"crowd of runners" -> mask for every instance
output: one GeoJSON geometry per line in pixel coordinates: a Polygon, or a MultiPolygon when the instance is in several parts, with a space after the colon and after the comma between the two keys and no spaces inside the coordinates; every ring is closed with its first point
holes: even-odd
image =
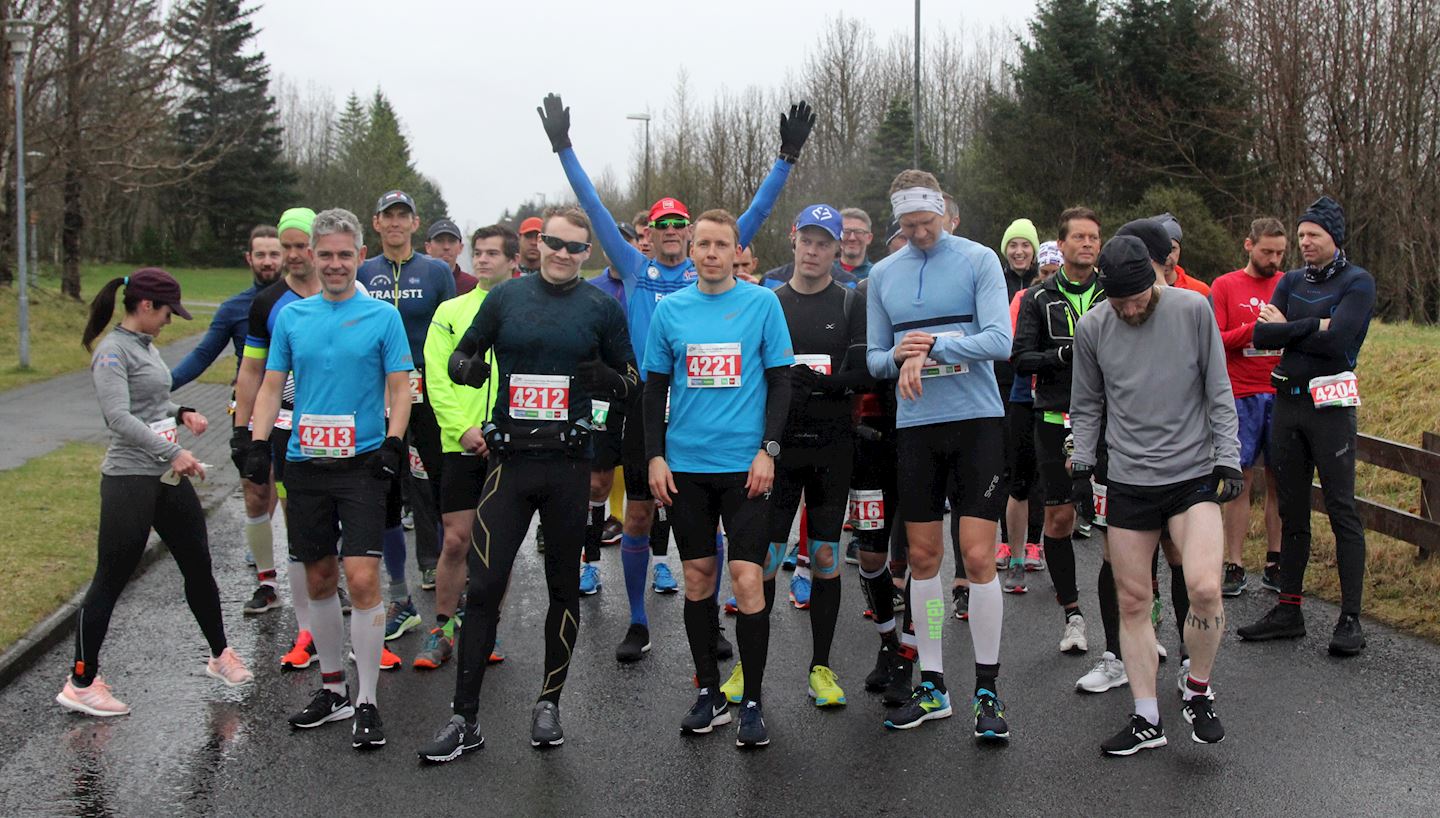
{"type": "Polygon", "coordinates": [[[1227,623],[1222,601],[1252,587],[1241,557],[1252,516],[1262,517],[1267,547],[1259,585],[1278,594],[1274,607],[1237,633],[1250,641],[1302,637],[1312,476],[1318,471],[1336,540],[1343,599],[1329,651],[1354,656],[1366,645],[1359,619],[1366,539],[1355,508],[1356,362],[1374,307],[1373,277],[1346,257],[1343,209],[1323,196],[1293,222],[1302,266],[1282,272],[1292,230],[1276,218],[1256,218],[1244,242],[1247,265],[1205,284],[1180,267],[1185,233],[1170,213],[1118,226],[1107,242],[1100,214],[1080,206],[1040,217],[1058,228],[1046,242],[1030,218],[1015,219],[996,251],[958,235],[958,209],[930,172],[903,170],[887,190],[893,219],[882,235],[864,210],[825,202],[805,206],[788,222],[793,257],[762,273],[750,248],[800,158],[816,116],[803,101],[779,116],[779,154],[744,213],[694,208],[671,196],[620,220],[602,202],[570,142],[570,111],[552,94],[538,113],[578,203],[510,226],[484,226],[467,237],[446,217],[428,222],[423,254],[411,249],[423,219],[407,192],[385,191],[369,220],[382,254],[366,258],[366,226],[348,210],[293,208],[251,231],[246,256],[255,284],[221,305],[203,342],[171,371],[153,343],[173,315],[189,320],[176,279],[153,267],[107,283],[93,302],[84,339],[111,442],[102,470],[97,574],[77,615],[75,662],[56,701],[93,717],[129,713],[97,672],[111,613],[153,528],[168,545],[211,653],[206,673],[234,686],[254,677],[226,640],[203,514],[190,481],[210,468],[182,446],[178,428],[202,435],[208,419],[170,399],[232,345],[237,355],[229,448],[244,484],[245,539],[257,582],[243,614],[293,610],[297,637],[278,662],[296,672],[319,663],[319,689],[288,720],[296,729],[349,720],[356,749],[387,743],[376,693],[378,674],[407,664],[390,646],[417,628],[424,638],[408,664],[432,672],[455,665],[453,709],[416,751],[427,762],[446,762],[480,747],[486,666],[504,660],[496,634],[512,572],[535,517],[548,598],[541,640],[544,668],[530,734],[536,748],[564,742],[560,704],[586,596],[602,592],[601,546],[615,544],[630,620],[613,654],[618,662],[643,661],[654,639],[645,610],[653,596],[683,592],[683,627],[694,665],[695,705],[674,717],[684,735],[704,735],[735,720],[738,747],[768,745],[764,687],[777,578],[789,571],[788,603],[809,612],[813,651],[802,669],[815,707],[845,707],[848,687],[880,694],[884,728],[904,730],[953,715],[959,697],[978,741],[1009,741],[1011,718],[1000,695],[1004,596],[1054,587],[1058,651],[1091,650],[1072,538],[1099,540],[1104,558],[1094,585],[1105,648],[1075,688],[1089,694],[1129,686],[1126,724],[1099,747],[1120,756],[1167,743],[1157,706],[1162,554],[1181,647],[1175,681],[1194,742],[1223,740],[1211,674],[1227,623]],[[848,563],[877,637],[875,668],[862,680],[839,679],[830,660],[848,563]],[[943,634],[951,617],[967,622],[975,656],[968,698],[945,676],[943,634]],[[414,601],[405,524],[411,521],[420,590],[433,591],[435,619],[423,623],[414,601]],[[280,592],[271,519],[283,510],[289,588],[280,592]],[[610,265],[592,280],[580,274],[597,245],[610,265]],[[1263,512],[1252,515],[1251,493],[1263,483],[1263,512]],[[473,275],[456,262],[469,238],[473,275]],[[124,316],[107,334],[119,296],[124,316]],[[667,559],[674,539],[680,576],[667,559]]]}

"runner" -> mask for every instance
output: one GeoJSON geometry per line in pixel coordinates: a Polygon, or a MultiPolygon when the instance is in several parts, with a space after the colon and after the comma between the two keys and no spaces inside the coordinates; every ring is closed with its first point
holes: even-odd
{"type": "Polygon", "coordinates": [[[426,234],[425,254],[441,261],[450,267],[455,286],[456,296],[463,295],[473,290],[478,284],[477,278],[461,268],[457,260],[463,251],[463,237],[458,227],[449,218],[441,218],[432,223],[426,234]]]}
{"type": "Polygon", "coordinates": [[[868,258],[868,247],[873,238],[872,226],[870,216],[862,208],[850,207],[840,210],[843,226],[840,265],[843,270],[855,277],[856,281],[863,281],[870,273],[873,265],[868,258]]]}
{"type": "Polygon", "coordinates": [[[475,272],[479,287],[488,291],[504,281],[514,278],[518,260],[519,236],[514,230],[502,224],[477,229],[472,236],[472,268],[475,272]]]}
{"type": "Polygon", "coordinates": [[[152,526],[162,538],[185,579],[185,598],[210,647],[205,673],[232,686],[250,682],[254,677],[226,640],[218,590],[211,569],[205,517],[189,477],[205,478],[207,468],[177,442],[178,424],[197,436],[207,431],[207,419],[192,408],[177,405],[170,400],[171,375],[153,341],[175,314],[189,321],[191,316],[181,303],[181,288],[172,276],[157,268],[144,268],[105,284],[91,303],[82,343],[88,351],[113,316],[116,292],[123,286],[125,317],[102,339],[92,356],[91,374],[110,439],[101,471],[101,501],[96,572],[76,615],[75,651],[73,669],[55,699],[63,708],[102,718],[129,714],[129,706],[115,698],[105,680],[98,675],[100,652],[116,602],[140,563],[152,526]]]}
{"type": "Polygon", "coordinates": [[[1334,199],[1322,195],[1300,218],[1296,237],[1306,266],[1289,272],[1277,283],[1271,302],[1260,309],[1252,340],[1257,349],[1283,349],[1283,354],[1270,379],[1277,389],[1271,433],[1282,533],[1280,602],[1255,623],[1237,630],[1241,638],[1253,641],[1304,636],[1303,581],[1310,554],[1310,501],[1312,476],[1318,471],[1327,513],[1335,539],[1341,589],[1341,613],[1328,647],[1331,655],[1356,656],[1366,645],[1360,621],[1365,563],[1365,532],[1354,507],[1356,412],[1361,399],[1353,372],[1374,311],[1375,281],[1367,270],[1350,262],[1344,251],[1347,234],[1344,211],[1334,199]]]}
{"type": "Polygon", "coordinates": [[[1171,250],[1163,264],[1164,281],[1167,285],[1191,290],[1209,298],[1212,289],[1204,282],[1187,275],[1184,270],[1178,263],[1181,253],[1183,233],[1180,223],[1174,216],[1167,212],[1153,218],[1165,231],[1170,242],[1171,250]]]}
{"type": "MultiPolygon", "coordinates": [[[[540,115],[552,148],[558,155],[572,189],[596,227],[598,241],[626,285],[629,332],[643,376],[648,368],[643,364],[651,318],[663,298],[692,284],[698,275],[687,246],[693,237],[688,210],[681,201],[668,197],[657,200],[649,210],[649,236],[654,252],[653,261],[636,248],[628,247],[576,157],[569,136],[570,116],[559,95],[546,96],[540,115]]],[[[620,551],[632,621],[615,655],[620,662],[639,661],[651,647],[648,619],[644,610],[646,569],[652,559],[648,539],[656,512],[649,488],[643,412],[639,406],[627,407],[622,446],[628,503],[620,551]]],[[[780,153],[745,213],[738,218],[740,246],[748,246],[770,213],[814,125],[815,116],[807,104],[801,101],[780,117],[780,153]]]]}
{"type": "Polygon", "coordinates": [[[1219,333],[1204,298],[1178,287],[1158,287],[1154,278],[1161,268],[1139,238],[1121,235],[1107,243],[1098,260],[1109,307],[1090,311],[1078,322],[1075,335],[1071,416],[1074,438],[1071,472],[1076,496],[1083,504],[1090,489],[1102,436],[1108,453],[1107,539],[1120,602],[1120,635],[1135,708],[1127,727],[1100,745],[1105,754],[1122,756],[1166,744],[1156,696],[1157,657],[1154,630],[1147,618],[1151,607],[1150,567],[1162,528],[1168,528],[1184,559],[1190,605],[1183,639],[1192,651],[1183,714],[1197,743],[1219,743],[1225,735],[1210,698],[1209,682],[1225,623],[1220,593],[1223,534],[1219,505],[1237,496],[1242,488],[1234,406],[1219,333]]]}
{"type": "Polygon", "coordinates": [[[274,324],[264,380],[256,400],[252,440],[245,452],[245,477],[263,483],[271,469],[271,431],[282,405],[282,390],[293,371],[295,432],[286,446],[288,508],[287,525],[291,556],[305,564],[315,648],[320,660],[323,684],[306,707],[288,719],[295,728],[312,728],[353,715],[352,747],[373,750],[386,742],[375,698],[385,633],[379,585],[386,492],[405,464],[405,447],[402,439],[409,417],[410,373],[414,368],[400,315],[391,305],[356,291],[356,272],[365,255],[362,227],[351,212],[334,208],[315,215],[311,228],[313,254],[322,284],[322,295],[293,302],[281,311],[274,324]],[[343,616],[336,592],[340,567],[340,555],[354,604],[350,634],[359,692],[352,701],[342,662],[343,616]]]}
{"type": "Polygon", "coordinates": [[[1249,261],[1245,267],[1217,278],[1212,284],[1211,299],[1220,333],[1226,348],[1227,367],[1235,395],[1245,487],[1241,495],[1223,507],[1226,535],[1226,556],[1223,594],[1228,597],[1240,596],[1249,584],[1242,562],[1244,545],[1250,522],[1250,497],[1257,474],[1263,469],[1265,486],[1263,517],[1268,546],[1261,581],[1262,586],[1279,592],[1278,581],[1281,537],[1272,455],[1268,452],[1275,390],[1270,377],[1280,357],[1280,350],[1258,350],[1253,344],[1253,334],[1260,311],[1271,302],[1287,247],[1285,230],[1279,219],[1263,218],[1254,220],[1244,245],[1249,261]]]}
{"type": "Polygon", "coordinates": [[[486,298],[450,359],[449,374],[453,382],[479,388],[492,377],[484,356],[494,351],[496,401],[476,449],[490,457],[468,556],[469,579],[452,716],[431,741],[416,751],[424,761],[444,762],[484,745],[476,719],[488,655],[493,645],[500,606],[514,562],[536,511],[550,533],[543,559],[549,595],[542,690],[532,712],[531,746],[554,747],[564,742],[558,706],[579,627],[578,578],[575,568],[581,556],[591,448],[590,427],[592,395],[608,395],[623,401],[639,381],[620,305],[597,289],[583,284],[579,269],[589,255],[593,234],[587,217],[576,207],[547,213],[542,234],[541,272],[499,286],[486,298]]]}
{"type": "Polygon", "coordinates": [[[1003,600],[995,569],[996,523],[1003,509],[1003,411],[992,362],[1009,356],[1011,345],[1003,276],[994,251],[944,231],[945,205],[937,179],[926,171],[902,170],[890,186],[891,203],[909,245],[876,265],[869,279],[867,304],[868,368],[876,378],[898,378],[898,482],[906,488],[900,510],[909,538],[910,606],[922,619],[916,640],[922,676],[908,703],[888,715],[885,726],[905,730],[952,713],[943,673],[944,584],[939,575],[944,554],[942,528],[948,486],[953,482],[953,513],[960,516],[960,542],[970,583],[970,629],[974,644],[976,681],[972,705],[976,738],[1005,741],[1010,735],[997,693],[1003,600]]]}
{"type": "Polygon", "coordinates": [[[535,274],[539,272],[542,252],[539,248],[540,242],[540,235],[544,225],[540,218],[532,216],[522,221],[518,231],[520,242],[520,250],[519,263],[514,274],[516,277],[535,274]]]}

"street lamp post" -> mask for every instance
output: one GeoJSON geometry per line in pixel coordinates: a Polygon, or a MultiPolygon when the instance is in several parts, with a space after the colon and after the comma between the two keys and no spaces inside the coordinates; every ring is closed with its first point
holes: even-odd
{"type": "Polygon", "coordinates": [[[650,124],[651,116],[646,112],[627,115],[628,120],[640,121],[644,122],[645,143],[644,152],[644,166],[643,201],[648,204],[650,200],[650,181],[651,175],[650,166],[650,124]]]}
{"type": "Polygon", "coordinates": [[[920,168],[921,103],[920,96],[921,60],[921,15],[920,0],[915,0],[914,68],[913,105],[913,140],[912,151],[913,167],[920,168]]]}
{"type": "Polygon", "coordinates": [[[26,59],[30,51],[31,28],[36,22],[28,20],[6,20],[6,37],[11,49],[15,95],[16,141],[16,235],[18,282],[18,337],[19,365],[21,369],[29,369],[29,310],[26,229],[26,201],[24,127],[24,99],[23,94],[26,59]]]}

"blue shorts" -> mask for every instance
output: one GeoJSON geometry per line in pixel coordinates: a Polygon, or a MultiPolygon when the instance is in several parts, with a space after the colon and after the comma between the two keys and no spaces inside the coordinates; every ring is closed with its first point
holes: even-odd
{"type": "Polygon", "coordinates": [[[1236,406],[1241,466],[1242,470],[1269,463],[1270,459],[1268,450],[1274,398],[1274,394],[1259,394],[1236,399],[1236,406]]]}

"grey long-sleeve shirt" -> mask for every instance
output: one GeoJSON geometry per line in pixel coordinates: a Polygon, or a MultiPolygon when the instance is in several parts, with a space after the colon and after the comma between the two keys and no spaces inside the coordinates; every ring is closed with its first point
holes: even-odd
{"type": "Polygon", "coordinates": [[[1070,414],[1074,444],[1073,463],[1094,466],[1103,409],[1106,413],[1105,440],[1109,450],[1108,478],[1117,483],[1142,486],[1167,485],[1211,474],[1218,464],[1239,469],[1238,424],[1222,341],[1207,299],[1197,293],[1177,288],[1162,288],[1154,314],[1142,325],[1132,328],[1107,304],[1088,312],[1076,326],[1074,361],[1070,414]]]}
{"type": "Polygon", "coordinates": [[[171,431],[169,439],[151,424],[174,428],[179,407],[170,400],[171,373],[153,342],[153,337],[117,326],[96,346],[91,365],[92,378],[105,422],[110,432],[110,442],[101,470],[103,474],[115,476],[159,476],[169,469],[169,462],[182,450],[171,431]]]}

